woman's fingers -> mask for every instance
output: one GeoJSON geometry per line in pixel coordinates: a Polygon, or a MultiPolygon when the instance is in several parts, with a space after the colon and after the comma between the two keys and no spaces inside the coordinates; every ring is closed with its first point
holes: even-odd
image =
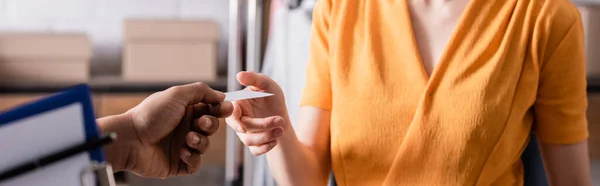
{"type": "Polygon", "coordinates": [[[251,133],[261,132],[273,129],[278,127],[282,127],[283,125],[283,118],[279,116],[275,116],[264,118],[252,118],[243,116],[241,119],[242,123],[244,124],[247,129],[246,133],[250,132],[251,133]]]}
{"type": "Polygon", "coordinates": [[[190,148],[196,151],[198,152],[196,153],[202,154],[207,150],[210,144],[210,141],[208,137],[200,134],[196,132],[189,132],[186,137],[186,145],[190,148]]]}
{"type": "Polygon", "coordinates": [[[237,75],[237,79],[239,83],[245,86],[249,86],[252,89],[256,91],[259,90],[268,90],[269,87],[273,84],[275,84],[275,82],[267,76],[263,74],[252,72],[239,72],[237,75]]]}
{"type": "Polygon", "coordinates": [[[284,119],[280,116],[275,116],[264,118],[252,118],[243,116],[239,119],[234,116],[226,118],[226,123],[234,130],[239,133],[252,133],[261,132],[269,130],[276,128],[282,128],[284,125],[284,119]]]}
{"type": "Polygon", "coordinates": [[[247,127],[247,131],[236,130],[237,134],[240,139],[245,145],[249,147],[250,151],[256,156],[261,155],[269,151],[274,148],[277,144],[277,139],[283,135],[284,131],[282,125],[283,121],[278,120],[283,120],[280,116],[274,116],[276,117],[262,118],[256,118],[242,117],[242,121],[233,117],[227,118],[227,124],[234,129],[236,129],[236,127],[243,126],[247,127]]]}
{"type": "Polygon", "coordinates": [[[245,133],[246,131],[246,126],[238,119],[242,117],[242,108],[239,101],[234,101],[233,103],[232,101],[233,108],[234,108],[232,113],[230,116],[226,118],[226,122],[228,126],[229,126],[234,130],[239,133],[245,133]]]}
{"type": "Polygon", "coordinates": [[[243,122],[242,122],[238,119],[234,117],[236,116],[233,116],[226,118],[226,122],[229,127],[230,127],[238,133],[245,133],[246,131],[246,127],[243,122]]]}
{"type": "MultiPolygon", "coordinates": [[[[273,149],[277,144],[277,139],[283,135],[284,131],[284,119],[280,116],[273,116],[265,118],[254,118],[245,116],[242,113],[242,102],[237,101],[232,103],[234,108],[232,115],[226,119],[227,125],[236,131],[239,138],[246,146],[249,146],[250,151],[255,155],[261,155],[273,149]]],[[[251,82],[254,80],[248,79],[248,84],[259,86],[263,85],[260,79],[254,79],[259,82],[251,82]]],[[[248,75],[248,74],[243,73],[238,75],[238,79],[246,79],[242,76],[248,75]]],[[[257,74],[252,74],[249,76],[253,76],[257,74]]]]}
{"type": "Polygon", "coordinates": [[[267,143],[274,141],[283,135],[283,128],[279,127],[276,128],[271,130],[255,133],[238,133],[238,135],[241,141],[247,146],[260,146],[267,143]]]}
{"type": "Polygon", "coordinates": [[[272,149],[277,145],[277,141],[276,140],[265,144],[263,144],[259,146],[253,146],[249,147],[249,149],[252,153],[253,155],[258,156],[264,154],[268,152],[272,149]]]}

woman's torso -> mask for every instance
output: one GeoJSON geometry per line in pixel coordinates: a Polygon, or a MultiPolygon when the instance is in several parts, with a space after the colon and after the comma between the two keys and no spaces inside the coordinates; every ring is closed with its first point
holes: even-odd
{"type": "Polygon", "coordinates": [[[520,157],[530,134],[533,119],[531,107],[535,103],[539,76],[540,61],[537,49],[544,38],[543,28],[558,16],[571,15],[574,8],[566,0],[472,0],[467,5],[438,60],[430,76],[425,69],[413,32],[410,14],[405,0],[333,0],[329,34],[330,70],[332,98],[331,143],[332,166],[338,183],[342,185],[436,185],[517,185],[522,184],[522,168],[520,157]]]}

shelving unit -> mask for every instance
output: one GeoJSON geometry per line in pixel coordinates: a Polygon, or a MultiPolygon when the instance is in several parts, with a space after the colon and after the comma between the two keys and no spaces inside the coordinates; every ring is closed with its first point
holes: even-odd
{"type": "MultiPolygon", "coordinates": [[[[232,91],[239,90],[241,87],[236,79],[236,73],[242,69],[241,52],[241,22],[239,14],[241,6],[240,0],[230,0],[229,9],[228,54],[227,86],[227,91],[232,91]]],[[[227,127],[226,138],[226,146],[225,181],[224,185],[229,186],[233,185],[239,175],[237,173],[239,161],[236,155],[239,154],[240,144],[237,140],[236,132],[227,127]]]]}
{"type": "MultiPolygon", "coordinates": [[[[240,90],[242,88],[236,80],[236,73],[243,70],[248,71],[260,72],[262,58],[263,18],[267,0],[230,0],[229,38],[227,90],[232,91],[240,90]],[[242,41],[245,36],[245,51],[243,50],[242,41]],[[242,59],[242,54],[245,54],[245,59],[242,59]],[[245,17],[242,13],[246,13],[245,17]]],[[[227,130],[227,140],[225,185],[232,185],[236,180],[236,178],[242,177],[244,186],[252,185],[253,181],[252,171],[255,157],[244,147],[243,160],[237,156],[240,152],[242,146],[233,130],[229,128],[227,130]],[[243,161],[243,175],[238,175],[238,167],[243,161]]]]}
{"type": "MultiPolygon", "coordinates": [[[[121,93],[144,92],[156,92],[164,90],[172,86],[180,85],[194,82],[129,82],[121,80],[121,78],[117,76],[103,76],[101,77],[93,77],[89,82],[85,82],[90,86],[91,91],[95,93],[121,93]]],[[[23,82],[17,82],[19,83],[7,84],[0,84],[0,94],[31,93],[46,93],[57,92],[73,85],[73,83],[52,83],[30,82],[31,83],[23,82]]],[[[221,77],[213,82],[205,82],[213,89],[221,91],[226,91],[227,87],[226,77],[221,77]]]]}

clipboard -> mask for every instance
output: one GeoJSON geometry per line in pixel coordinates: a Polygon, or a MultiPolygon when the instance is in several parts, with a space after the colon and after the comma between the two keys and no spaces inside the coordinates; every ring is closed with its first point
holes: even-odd
{"type": "MultiPolygon", "coordinates": [[[[94,139],[100,136],[95,120],[90,91],[88,85],[82,84],[31,103],[23,105],[0,114],[0,143],[4,152],[0,153],[0,172],[6,171],[20,163],[31,161],[37,157],[47,155],[82,142],[94,139]]],[[[63,185],[102,186],[115,186],[112,169],[106,162],[101,148],[97,148],[86,153],[81,153],[55,163],[31,171],[25,174],[6,180],[0,180],[0,186],[24,185],[63,185]],[[52,175],[56,175],[53,180],[52,175]]]]}

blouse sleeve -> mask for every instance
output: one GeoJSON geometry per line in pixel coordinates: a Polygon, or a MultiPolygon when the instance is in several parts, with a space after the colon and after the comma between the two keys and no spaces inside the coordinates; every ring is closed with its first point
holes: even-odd
{"type": "Polygon", "coordinates": [[[312,106],[327,110],[331,110],[332,100],[331,81],[330,77],[329,46],[329,33],[331,9],[331,4],[330,0],[318,0],[313,13],[313,20],[310,45],[310,57],[307,65],[306,82],[300,105],[303,106],[312,106]]]}
{"type": "MultiPolygon", "coordinates": [[[[587,104],[585,57],[583,26],[582,25],[581,19],[578,15],[575,21],[562,25],[562,30],[554,30],[550,29],[550,38],[554,39],[554,46],[548,47],[544,53],[548,56],[543,58],[543,63],[540,68],[539,84],[537,97],[534,106],[535,118],[534,131],[542,142],[557,144],[565,144],[576,143],[587,139],[588,133],[586,114],[587,104]]],[[[554,29],[558,26],[554,24],[554,29]]]]}

